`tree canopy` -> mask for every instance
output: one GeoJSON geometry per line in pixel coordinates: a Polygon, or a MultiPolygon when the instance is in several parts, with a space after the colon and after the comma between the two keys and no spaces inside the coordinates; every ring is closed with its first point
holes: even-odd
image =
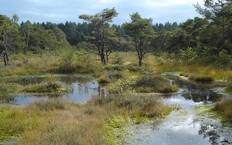
{"type": "Polygon", "coordinates": [[[145,56],[146,53],[150,52],[151,49],[150,44],[155,35],[154,30],[152,27],[152,19],[142,18],[138,12],[131,14],[130,16],[131,18],[131,22],[127,23],[124,24],[124,28],[126,29],[126,33],[131,37],[133,38],[134,43],[137,54],[139,61],[139,63],[140,67],[142,65],[142,61],[145,56]]]}
{"type": "Polygon", "coordinates": [[[167,22],[163,24],[159,23],[153,23],[152,18],[142,18],[138,12],[134,13],[130,15],[131,21],[118,25],[113,24],[113,19],[118,16],[118,14],[115,8],[107,8],[93,15],[85,14],[80,15],[79,18],[85,21],[82,23],[68,22],[55,24],[50,22],[42,23],[32,23],[28,21],[17,24],[20,18],[15,14],[10,18],[4,15],[0,15],[0,49],[4,58],[4,64],[7,65],[8,60],[8,52],[17,53],[26,53],[29,51],[33,53],[42,53],[42,51],[55,51],[72,47],[78,49],[85,49],[90,53],[96,53],[100,58],[102,64],[107,64],[110,54],[115,51],[137,51],[138,63],[141,67],[143,60],[147,53],[151,52],[156,54],[165,53],[171,58],[190,63],[198,63],[209,64],[221,67],[227,67],[232,66],[232,36],[231,38],[232,30],[232,0],[205,0],[204,6],[200,6],[199,4],[194,5],[198,13],[203,16],[188,19],[184,22],[179,24],[175,22],[171,23],[167,22]]]}

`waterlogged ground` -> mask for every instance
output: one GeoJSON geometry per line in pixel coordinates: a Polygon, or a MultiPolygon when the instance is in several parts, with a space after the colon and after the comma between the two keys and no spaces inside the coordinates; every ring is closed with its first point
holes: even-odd
{"type": "MultiPolygon", "coordinates": [[[[124,144],[142,145],[228,145],[232,144],[232,129],[221,124],[219,118],[213,118],[205,112],[196,108],[203,108],[206,106],[210,106],[228,96],[223,94],[224,88],[220,87],[213,87],[206,84],[197,83],[189,81],[184,78],[174,79],[169,82],[172,84],[176,84],[180,89],[178,93],[170,94],[163,96],[162,103],[168,104],[178,109],[171,113],[168,117],[163,120],[157,120],[149,123],[136,125],[131,125],[127,130],[129,137],[125,134],[124,144]]],[[[72,90],[67,93],[57,96],[28,93],[20,94],[11,94],[14,96],[7,101],[14,104],[24,105],[35,101],[48,99],[51,97],[60,97],[80,103],[84,103],[91,99],[93,94],[99,94],[104,95],[105,91],[97,82],[95,78],[88,75],[78,75],[67,75],[39,76],[35,75],[3,78],[0,81],[9,81],[25,85],[39,83],[43,83],[47,81],[49,77],[53,77],[63,84],[71,86],[72,90]]]]}
{"type": "Polygon", "coordinates": [[[177,109],[166,118],[163,120],[157,120],[146,124],[134,125],[130,126],[127,130],[130,135],[130,137],[126,139],[127,144],[140,145],[228,145],[232,144],[232,128],[227,127],[222,125],[219,119],[210,117],[203,111],[196,111],[196,108],[204,108],[211,105],[220,100],[224,97],[227,97],[223,93],[224,88],[210,88],[204,84],[192,83],[190,84],[186,81],[182,80],[178,80],[178,85],[181,89],[178,93],[166,96],[161,100],[166,104],[173,106],[180,109],[177,109]]]}
{"type": "Polygon", "coordinates": [[[44,100],[46,100],[52,97],[60,97],[79,103],[85,103],[92,98],[92,95],[102,93],[104,92],[104,89],[100,87],[98,83],[95,78],[89,75],[76,74],[74,75],[41,75],[29,75],[23,76],[9,77],[1,78],[1,81],[9,81],[23,85],[32,85],[38,83],[46,83],[46,82],[49,78],[50,77],[54,78],[60,83],[70,86],[71,90],[71,91],[68,92],[61,95],[58,95],[31,93],[9,94],[13,97],[11,97],[6,101],[12,104],[25,105],[35,101],[44,100]]]}

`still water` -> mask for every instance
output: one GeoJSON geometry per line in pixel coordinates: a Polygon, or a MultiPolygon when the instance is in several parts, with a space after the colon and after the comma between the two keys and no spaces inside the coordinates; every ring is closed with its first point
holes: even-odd
{"type": "Polygon", "coordinates": [[[101,93],[100,92],[100,91],[104,91],[104,88],[100,88],[100,86],[95,78],[89,75],[80,74],[77,74],[73,75],[54,75],[50,76],[46,75],[45,76],[31,75],[24,76],[10,77],[2,78],[1,82],[4,79],[9,82],[18,83],[22,85],[28,85],[38,83],[44,83],[51,77],[55,78],[56,80],[65,85],[67,85],[71,86],[72,90],[59,96],[55,95],[43,94],[30,93],[26,93],[16,94],[7,101],[12,104],[25,105],[35,101],[46,100],[52,97],[59,97],[73,101],[81,104],[85,103],[92,98],[92,95],[101,93]]]}

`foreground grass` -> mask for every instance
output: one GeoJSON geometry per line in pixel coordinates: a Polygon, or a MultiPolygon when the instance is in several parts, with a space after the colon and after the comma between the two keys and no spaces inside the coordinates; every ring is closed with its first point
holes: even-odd
{"type": "Polygon", "coordinates": [[[127,94],[121,96],[113,95],[103,98],[99,96],[95,96],[93,100],[84,105],[80,105],[64,100],[58,98],[50,99],[46,101],[35,102],[23,107],[7,107],[5,106],[0,108],[1,119],[0,122],[0,137],[2,144],[4,141],[7,145],[9,140],[18,144],[46,144],[53,145],[74,144],[102,144],[117,144],[119,136],[118,132],[131,120],[135,121],[136,123],[140,123],[152,118],[163,117],[170,113],[171,109],[168,107],[160,103],[155,96],[136,96],[127,94]]]}

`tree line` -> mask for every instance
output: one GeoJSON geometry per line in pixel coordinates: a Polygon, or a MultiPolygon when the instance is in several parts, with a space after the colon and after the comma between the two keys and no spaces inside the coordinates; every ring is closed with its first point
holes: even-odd
{"type": "MultiPolygon", "coordinates": [[[[131,20],[120,25],[112,24],[114,18],[118,16],[117,11],[113,8],[107,8],[96,14],[83,14],[78,17],[85,21],[82,23],[69,22],[56,24],[51,22],[37,23],[32,23],[28,21],[18,24],[19,19],[17,15],[14,15],[10,18],[0,14],[0,49],[5,54],[9,51],[16,53],[21,52],[25,53],[29,51],[36,53],[43,50],[53,51],[70,47],[74,47],[78,49],[86,49],[88,52],[95,53],[100,56],[102,64],[106,64],[111,53],[115,51],[136,51],[138,58],[138,64],[142,66],[142,61],[146,54],[150,52],[155,54],[166,53],[168,57],[188,63],[194,63],[211,64],[222,67],[226,67],[231,66],[232,62],[231,58],[232,50],[232,19],[231,0],[205,0],[204,7],[202,7],[198,4],[194,5],[198,13],[202,15],[202,17],[196,17],[179,24],[175,22],[162,24],[158,23],[154,24],[152,18],[144,18],[137,12],[130,14],[131,20]]],[[[7,64],[8,58],[6,54],[5,56],[5,64],[7,64]]]]}

